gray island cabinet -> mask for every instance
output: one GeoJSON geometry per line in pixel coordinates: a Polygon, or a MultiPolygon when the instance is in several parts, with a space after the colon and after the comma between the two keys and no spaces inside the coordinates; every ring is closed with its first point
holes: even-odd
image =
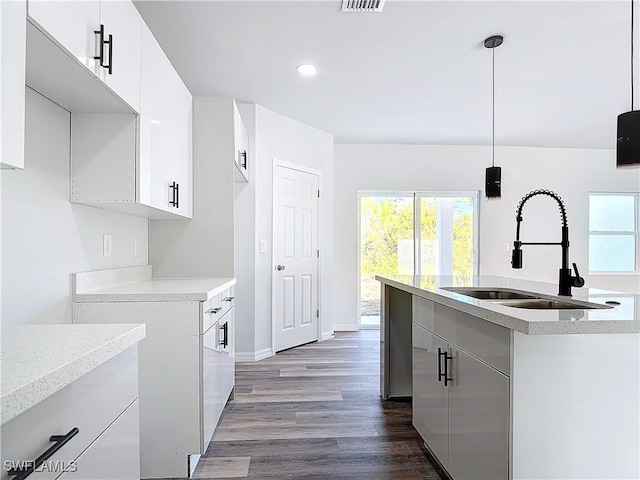
{"type": "Polygon", "coordinates": [[[498,277],[378,277],[382,284],[381,325],[381,395],[385,398],[412,396],[414,425],[428,448],[453,479],[619,479],[640,478],[640,352],[639,341],[640,295],[589,289],[575,290],[573,299],[585,307],[547,310],[516,308],[518,302],[482,300],[446,289],[456,287],[538,294],[550,302],[556,297],[556,285],[498,277]],[[620,303],[614,307],[606,306],[607,301],[620,303]],[[605,308],[586,308],[589,304],[605,308]]]}

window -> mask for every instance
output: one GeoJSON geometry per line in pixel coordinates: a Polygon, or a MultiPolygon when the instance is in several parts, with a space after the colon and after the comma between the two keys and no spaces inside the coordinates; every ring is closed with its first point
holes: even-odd
{"type": "Polygon", "coordinates": [[[471,275],[476,274],[477,230],[477,192],[359,192],[359,276],[359,307],[360,325],[365,328],[379,325],[380,285],[374,278],[375,274],[390,275],[471,275]]]}
{"type": "Polygon", "coordinates": [[[640,272],[640,194],[610,193],[592,193],[589,198],[589,269],[591,273],[633,273],[640,272]]]}

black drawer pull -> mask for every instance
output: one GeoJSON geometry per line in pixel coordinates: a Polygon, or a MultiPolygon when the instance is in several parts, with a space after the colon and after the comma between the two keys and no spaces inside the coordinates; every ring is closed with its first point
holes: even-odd
{"type": "Polygon", "coordinates": [[[223,301],[230,302],[231,302],[236,298],[233,296],[229,296],[231,297],[227,297],[223,299],[223,301]]]}
{"type": "Polygon", "coordinates": [[[204,313],[211,313],[216,314],[223,308],[221,307],[216,307],[211,309],[204,313]]]}
{"type": "Polygon", "coordinates": [[[75,427],[65,435],[52,435],[49,441],[55,443],[41,455],[35,459],[33,463],[27,467],[23,467],[16,469],[11,469],[7,472],[9,476],[14,477],[12,480],[24,480],[59,450],[72,438],[79,433],[79,429],[75,427]]]}
{"type": "Polygon", "coordinates": [[[108,64],[109,65],[104,65],[102,66],[108,69],[108,74],[112,76],[112,69],[113,47],[113,35],[109,33],[108,40],[104,43],[109,45],[108,64]]]}

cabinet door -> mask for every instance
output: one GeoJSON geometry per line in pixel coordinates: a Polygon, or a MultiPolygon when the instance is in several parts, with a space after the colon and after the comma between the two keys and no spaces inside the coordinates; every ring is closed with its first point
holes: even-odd
{"type": "Polygon", "coordinates": [[[67,480],[77,479],[84,480],[99,480],[103,479],[124,480],[140,479],[139,417],[139,404],[138,399],[126,409],[74,462],[67,472],[57,478],[67,480]]]}
{"type": "Polygon", "coordinates": [[[449,397],[449,456],[448,471],[455,480],[499,480],[508,478],[509,412],[509,378],[499,372],[454,347],[452,364],[453,368],[453,384],[450,384],[449,397]]]}
{"type": "Polygon", "coordinates": [[[1,128],[0,137],[2,141],[0,159],[3,168],[24,168],[25,95],[26,28],[26,3],[22,0],[17,1],[0,1],[0,57],[2,61],[1,78],[0,82],[1,88],[1,128]]]}
{"type": "Polygon", "coordinates": [[[439,369],[439,362],[445,362],[438,358],[438,347],[443,351],[449,351],[448,343],[414,323],[412,327],[413,359],[413,424],[426,443],[442,464],[446,467],[448,459],[448,437],[449,433],[448,418],[448,389],[438,377],[439,369]]]}
{"type": "Polygon", "coordinates": [[[217,321],[201,336],[202,348],[202,378],[201,399],[202,405],[201,410],[203,415],[202,422],[202,432],[201,449],[200,453],[204,454],[212,437],[223,409],[223,405],[221,401],[221,364],[223,355],[218,344],[218,337],[217,333],[219,326],[217,321]]]}
{"type": "MultiPolygon", "coordinates": [[[[100,69],[100,77],[124,100],[136,111],[140,112],[141,36],[142,20],[136,8],[130,0],[110,0],[101,2],[100,21],[105,27],[105,35],[112,34],[111,74],[107,68],[100,69]]],[[[106,53],[109,48],[104,48],[106,53]]]]}
{"type": "Polygon", "coordinates": [[[28,0],[28,15],[51,36],[83,64],[93,72],[97,74],[100,67],[94,57],[96,53],[96,32],[100,27],[100,0],[64,1],[38,0],[28,0]]]}
{"type": "Polygon", "coordinates": [[[143,23],[142,29],[141,76],[140,129],[139,162],[139,202],[162,210],[169,211],[172,192],[169,187],[171,182],[171,119],[172,115],[171,92],[173,68],[148,27],[143,23]]]}
{"type": "Polygon", "coordinates": [[[172,139],[171,160],[172,181],[178,185],[177,199],[178,206],[172,206],[172,211],[188,218],[192,218],[192,132],[193,110],[192,95],[172,67],[172,83],[171,87],[172,99],[172,130],[171,135],[172,139]]]}
{"type": "Polygon", "coordinates": [[[235,181],[240,183],[244,182],[248,182],[249,178],[248,173],[248,157],[249,145],[248,134],[237,107],[235,103],[233,104],[234,116],[234,143],[235,149],[234,158],[236,171],[235,172],[235,181]]]}

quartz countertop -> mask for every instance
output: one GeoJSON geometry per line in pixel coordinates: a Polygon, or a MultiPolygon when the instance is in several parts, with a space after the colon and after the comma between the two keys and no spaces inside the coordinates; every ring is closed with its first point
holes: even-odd
{"type": "Polygon", "coordinates": [[[54,325],[26,325],[7,328],[2,330],[2,342],[1,423],[4,424],[39,402],[45,399],[135,344],[145,337],[145,324],[98,324],[92,325],[56,324],[54,325]]]}
{"type": "Polygon", "coordinates": [[[376,275],[376,279],[385,284],[519,332],[530,335],[569,334],[607,334],[640,333],[640,295],[589,288],[573,288],[571,299],[604,305],[606,301],[615,301],[621,303],[613,308],[599,309],[538,310],[509,307],[490,301],[482,300],[442,289],[444,287],[497,287],[535,293],[561,300],[569,298],[557,296],[558,288],[557,284],[494,276],[386,276],[376,275]]]}
{"type": "Polygon", "coordinates": [[[79,292],[74,292],[73,301],[78,303],[121,302],[164,302],[187,301],[205,301],[222,292],[222,291],[236,284],[236,279],[229,277],[221,278],[202,278],[184,279],[152,278],[134,282],[79,292]]]}

